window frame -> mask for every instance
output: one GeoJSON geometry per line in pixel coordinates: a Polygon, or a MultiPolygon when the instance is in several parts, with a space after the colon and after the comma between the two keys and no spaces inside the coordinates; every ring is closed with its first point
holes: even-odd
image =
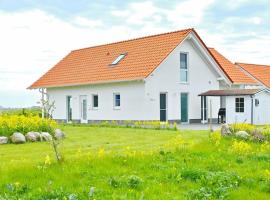
{"type": "Polygon", "coordinates": [[[92,108],[93,110],[97,110],[99,107],[99,95],[97,94],[92,94],[92,108]],[[94,99],[95,96],[97,96],[97,106],[95,106],[94,99]]]}
{"type": "Polygon", "coordinates": [[[121,107],[121,94],[118,92],[114,93],[113,94],[113,108],[116,109],[120,109],[121,107]],[[119,106],[116,105],[116,99],[117,101],[116,96],[119,95],[119,106]]]}
{"type": "Polygon", "coordinates": [[[245,111],[245,98],[243,97],[236,97],[235,100],[235,112],[238,113],[244,113],[245,111]],[[241,101],[242,100],[244,101],[241,101]],[[241,105],[242,104],[244,105],[241,105]]]}
{"type": "Polygon", "coordinates": [[[179,57],[180,65],[179,63],[180,75],[180,83],[183,84],[188,84],[189,82],[189,52],[180,52],[179,57]],[[182,68],[181,67],[181,54],[185,54],[186,56],[186,69],[182,68]],[[186,74],[186,81],[181,80],[182,71],[183,72],[187,73],[186,74]]]}
{"type": "Polygon", "coordinates": [[[119,64],[120,60],[121,61],[126,57],[127,53],[122,53],[118,55],[117,58],[115,58],[111,64],[110,65],[110,66],[114,66],[118,64],[119,64]]]}

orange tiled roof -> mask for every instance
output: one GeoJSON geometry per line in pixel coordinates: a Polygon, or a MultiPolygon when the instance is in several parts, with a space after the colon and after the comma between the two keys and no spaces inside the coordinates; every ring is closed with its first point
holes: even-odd
{"type": "Polygon", "coordinates": [[[226,58],[216,50],[213,48],[208,48],[210,51],[212,55],[221,68],[230,80],[235,84],[256,84],[257,82],[252,78],[245,74],[239,67],[235,65],[226,58]]]}
{"type": "Polygon", "coordinates": [[[270,88],[270,66],[264,65],[253,64],[239,63],[235,63],[238,65],[247,72],[251,75],[256,79],[262,83],[269,88],[270,88]]]}
{"type": "Polygon", "coordinates": [[[185,39],[190,32],[194,31],[192,28],[184,30],[161,34],[134,39],[82,49],[72,51],[63,59],[39,79],[28,88],[40,88],[75,85],[99,83],[115,81],[137,80],[147,77],[169,54],[178,44],[185,39]],[[121,53],[127,53],[126,57],[114,66],[109,66],[121,53]]]}

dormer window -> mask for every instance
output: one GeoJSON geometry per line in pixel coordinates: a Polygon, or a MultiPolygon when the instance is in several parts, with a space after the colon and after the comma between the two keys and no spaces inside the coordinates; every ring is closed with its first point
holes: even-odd
{"type": "Polygon", "coordinates": [[[124,54],[120,54],[111,64],[112,65],[116,65],[128,54],[126,53],[122,53],[124,54]]]}

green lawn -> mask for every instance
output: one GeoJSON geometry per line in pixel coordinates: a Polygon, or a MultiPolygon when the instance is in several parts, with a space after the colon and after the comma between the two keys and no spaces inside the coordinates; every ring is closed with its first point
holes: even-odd
{"type": "Polygon", "coordinates": [[[208,131],[188,131],[154,130],[122,128],[75,127],[66,126],[62,128],[66,133],[67,137],[59,147],[64,159],[63,163],[59,164],[55,161],[51,145],[47,143],[29,143],[22,145],[0,145],[0,200],[5,199],[123,199],[200,199],[207,196],[211,199],[219,198],[232,199],[270,199],[270,150],[269,145],[264,145],[247,142],[250,148],[247,153],[234,152],[232,147],[234,140],[230,138],[222,138],[220,145],[215,145],[210,141],[208,131]]]}

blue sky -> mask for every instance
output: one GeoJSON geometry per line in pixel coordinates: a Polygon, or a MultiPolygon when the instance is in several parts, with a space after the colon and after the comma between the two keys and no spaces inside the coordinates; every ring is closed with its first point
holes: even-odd
{"type": "Polygon", "coordinates": [[[39,94],[37,90],[30,91],[25,89],[69,52],[73,49],[132,38],[152,34],[194,27],[208,46],[215,47],[227,57],[233,61],[270,64],[270,4],[268,0],[229,0],[225,1],[215,0],[169,0],[124,1],[100,0],[61,0],[20,0],[0,0],[0,22],[1,26],[0,49],[0,105],[8,107],[23,107],[35,105],[39,98],[39,94]]]}

